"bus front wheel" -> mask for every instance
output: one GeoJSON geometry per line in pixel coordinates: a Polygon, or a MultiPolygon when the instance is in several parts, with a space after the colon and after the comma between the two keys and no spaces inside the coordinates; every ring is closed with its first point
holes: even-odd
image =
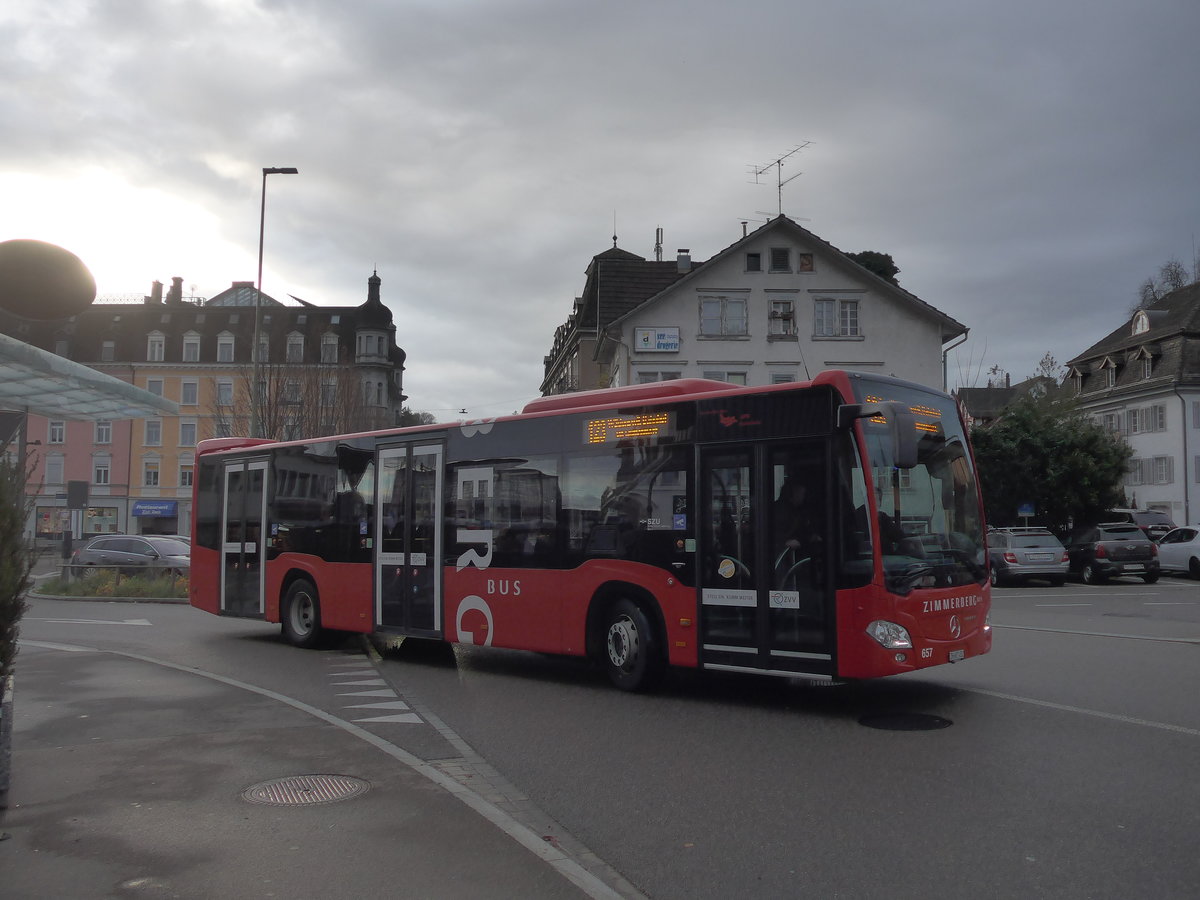
{"type": "Polygon", "coordinates": [[[281,612],[281,627],[285,639],[294,646],[308,649],[316,646],[321,639],[320,610],[316,588],[306,579],[297,579],[288,588],[283,600],[281,612]]]}
{"type": "Polygon", "coordinates": [[[620,598],[610,608],[604,620],[602,659],[605,670],[615,687],[628,691],[643,691],[652,688],[660,679],[664,669],[662,653],[657,636],[647,616],[639,606],[627,598],[620,598]]]}

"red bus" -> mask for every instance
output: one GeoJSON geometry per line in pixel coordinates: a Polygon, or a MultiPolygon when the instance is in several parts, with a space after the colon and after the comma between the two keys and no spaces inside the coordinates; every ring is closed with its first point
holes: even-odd
{"type": "Polygon", "coordinates": [[[620,689],[648,689],[668,666],[858,680],[906,672],[987,653],[991,643],[984,518],[970,448],[956,404],[944,393],[890,378],[830,370],[805,383],[748,388],[694,378],[539,398],[511,417],[285,442],[228,438],[200,443],[193,509],[190,602],[208,613],[278,621],[288,642],[312,647],[326,630],[384,634],[593,657],[620,689]]]}

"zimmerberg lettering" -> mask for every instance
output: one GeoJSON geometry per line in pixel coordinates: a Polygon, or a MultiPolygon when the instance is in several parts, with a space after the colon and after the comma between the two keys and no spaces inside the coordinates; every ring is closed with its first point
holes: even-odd
{"type": "Polygon", "coordinates": [[[977,595],[949,598],[923,601],[923,612],[926,613],[968,608],[976,606],[981,602],[981,598],[977,595]]]}

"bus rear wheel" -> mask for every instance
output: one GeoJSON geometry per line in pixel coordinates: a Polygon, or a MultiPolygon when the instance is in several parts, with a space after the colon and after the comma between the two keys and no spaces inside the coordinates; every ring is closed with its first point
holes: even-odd
{"type": "Polygon", "coordinates": [[[657,636],[647,616],[639,606],[627,598],[620,598],[610,608],[604,620],[603,630],[602,661],[609,678],[616,687],[628,691],[643,691],[652,688],[661,678],[664,668],[662,653],[657,636]]]}
{"type": "Polygon", "coordinates": [[[322,636],[319,601],[315,587],[305,579],[298,579],[289,586],[282,603],[281,612],[281,626],[283,635],[290,644],[304,649],[316,647],[322,636]]]}

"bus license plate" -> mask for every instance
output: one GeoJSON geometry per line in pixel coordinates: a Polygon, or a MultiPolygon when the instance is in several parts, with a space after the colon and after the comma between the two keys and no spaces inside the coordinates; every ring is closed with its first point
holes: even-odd
{"type": "Polygon", "coordinates": [[[965,657],[965,649],[957,649],[949,652],[949,661],[951,663],[963,660],[965,657]]]}

